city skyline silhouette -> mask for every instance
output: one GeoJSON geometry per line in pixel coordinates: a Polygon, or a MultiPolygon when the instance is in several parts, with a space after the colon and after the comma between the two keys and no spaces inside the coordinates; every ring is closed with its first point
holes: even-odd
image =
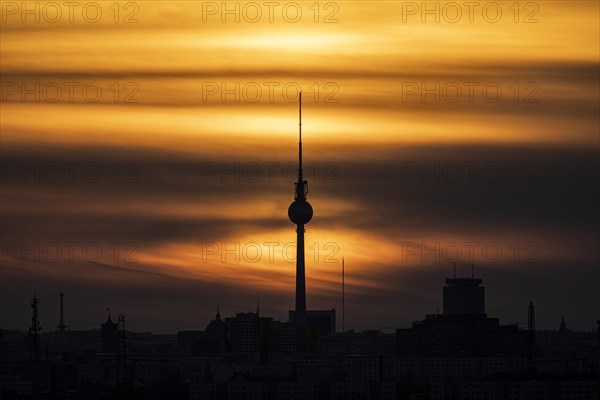
{"type": "Polygon", "coordinates": [[[118,2],[3,2],[0,8],[0,397],[14,399],[313,399],[497,400],[597,398],[600,340],[600,121],[598,2],[481,2],[415,1],[234,2],[157,0],[118,2]]]}
{"type": "MultiPolygon", "coordinates": [[[[496,284],[493,279],[481,279],[480,270],[488,277],[506,249],[514,265],[538,266],[543,249],[537,241],[505,243],[493,240],[445,241],[406,240],[392,246],[399,250],[397,263],[407,269],[433,262],[443,268],[429,268],[427,273],[452,270],[452,275],[440,275],[428,285],[446,284],[436,294],[420,289],[404,294],[405,301],[425,297],[425,312],[411,321],[399,320],[400,310],[418,313],[420,308],[394,302],[379,289],[357,284],[352,262],[365,248],[363,241],[343,249],[329,237],[327,242],[311,242],[304,225],[320,223],[307,199],[309,191],[304,172],[302,130],[302,92],[298,93],[298,164],[286,164],[297,169],[294,198],[288,208],[288,219],[295,225],[296,241],[266,241],[269,264],[283,266],[296,273],[284,272],[281,297],[294,298],[286,310],[263,293],[255,296],[256,306],[223,290],[210,293],[210,300],[194,294],[189,305],[197,311],[168,324],[152,307],[141,307],[131,291],[123,302],[108,293],[100,298],[107,304],[105,321],[81,322],[80,313],[97,313],[81,306],[88,293],[78,294],[74,308],[64,301],[75,285],[62,283],[58,297],[58,322],[46,330],[36,286],[30,302],[30,324],[27,332],[3,320],[0,338],[2,396],[25,400],[42,394],[57,399],[68,394],[74,398],[139,399],[364,399],[466,399],[476,392],[486,393],[489,399],[529,399],[533,392],[541,399],[595,398],[598,394],[600,323],[588,309],[580,310],[585,319],[572,320],[557,308],[545,309],[543,305],[556,300],[524,282],[522,272],[516,282],[524,286],[523,292],[509,297],[528,324],[516,323],[494,313],[494,307],[514,286],[494,286],[502,291],[489,303],[484,283],[496,284]],[[379,309],[371,302],[362,302],[366,295],[379,296],[394,319],[391,324],[368,325],[368,319],[358,317],[363,312],[379,317],[379,309]],[[214,318],[206,321],[199,310],[209,307],[216,303],[214,318]],[[317,273],[331,274],[327,285],[320,287],[317,273]],[[559,318],[560,322],[537,319],[539,314],[559,318]],[[222,311],[221,303],[235,307],[233,312],[222,311]],[[352,254],[348,271],[345,264],[347,253],[352,254]],[[153,322],[145,319],[149,315],[158,317],[153,322]],[[466,247],[469,259],[461,257],[466,247]],[[70,321],[69,310],[77,310],[70,321]],[[279,258],[274,251],[284,249],[279,258]],[[351,290],[346,292],[348,277],[351,290]],[[156,321],[158,329],[149,328],[156,321]],[[290,248],[296,257],[289,257],[290,248]]],[[[2,241],[3,263],[12,264],[75,265],[79,247],[85,264],[137,276],[149,272],[139,269],[138,242],[103,244],[96,242],[35,243],[2,241]],[[104,249],[110,249],[114,265],[100,262],[104,249]],[[68,260],[63,261],[63,247],[68,248],[68,260]]],[[[196,261],[208,264],[211,256],[225,265],[260,266],[262,253],[261,241],[251,234],[245,242],[207,242],[189,247],[196,261]]],[[[324,210],[329,224],[360,221],[360,213],[351,211],[341,217],[331,217],[331,208],[324,210]]],[[[416,174],[421,181],[433,178],[437,186],[444,175],[435,168],[416,174]]],[[[255,271],[254,278],[276,283],[271,268],[255,271]]],[[[401,179],[414,178],[416,162],[401,166],[401,179]]],[[[516,274],[508,268],[494,271],[501,281],[516,274]]],[[[283,222],[285,205],[276,208],[274,219],[283,222]]],[[[25,307],[11,305],[11,312],[26,316],[25,307]]],[[[317,189],[337,182],[320,182],[316,173],[317,189]]],[[[188,170],[199,172],[195,165],[184,164],[188,170]]],[[[539,183],[535,173],[528,183],[539,183]]],[[[154,273],[163,282],[167,275],[154,273]]],[[[215,285],[210,274],[204,280],[215,285]]],[[[318,189],[313,199],[319,204],[318,189]]]]}
{"type": "MultiPolygon", "coordinates": [[[[285,261],[289,262],[293,261],[295,264],[295,307],[289,307],[289,321],[295,325],[302,327],[307,327],[307,312],[327,313],[329,310],[344,309],[345,301],[344,291],[340,294],[338,288],[334,288],[333,293],[334,302],[328,307],[323,307],[325,310],[315,311],[308,311],[307,303],[306,275],[304,234],[306,231],[304,227],[313,217],[313,208],[307,200],[308,188],[308,181],[304,179],[303,171],[302,152],[302,92],[298,92],[298,149],[297,180],[294,184],[294,200],[290,205],[288,209],[288,217],[296,226],[296,241],[295,245],[296,257],[294,261],[286,257],[285,261]],[[339,298],[341,294],[342,302],[340,307],[339,298]]],[[[443,314],[447,313],[451,314],[454,312],[448,310],[455,306],[448,306],[447,302],[446,289],[450,290],[457,285],[455,290],[459,290],[461,285],[471,286],[471,282],[481,284],[481,279],[475,279],[475,264],[471,261],[471,277],[457,277],[457,263],[452,261],[453,274],[453,278],[445,278],[446,282],[446,286],[444,286],[443,305],[443,314]]],[[[439,263],[439,259],[448,256],[439,249],[437,244],[434,248],[427,248],[425,244],[414,242],[402,243],[403,258],[415,255],[425,261],[429,257],[434,257],[439,263]]],[[[5,243],[3,248],[8,256],[19,256],[23,257],[27,254],[32,254],[36,257],[41,258],[47,257],[41,247],[27,248],[26,243],[9,243],[5,243]],[[37,249],[40,253],[38,254],[34,253],[37,249]]],[[[473,313],[485,314],[484,296],[483,293],[477,295],[478,300],[473,300],[474,292],[467,297],[469,304],[465,303],[459,307],[465,307],[469,309],[480,310],[473,313]]],[[[60,311],[58,321],[57,330],[64,331],[67,327],[64,321],[63,291],[61,289],[60,296],[60,311]]],[[[237,263],[239,256],[237,246],[233,252],[224,244],[221,250],[222,261],[227,261],[227,257],[233,255],[237,263]]],[[[346,324],[337,318],[334,311],[334,315],[327,317],[332,319],[333,332],[346,324]]],[[[373,326],[369,328],[389,330],[394,329],[406,327],[406,320],[402,323],[395,326],[373,326]]],[[[560,330],[564,330],[565,322],[563,313],[560,320],[547,321],[541,322],[549,327],[554,323],[560,322],[560,330]]],[[[472,253],[479,246],[479,242],[472,242],[467,244],[472,253]]],[[[36,304],[35,308],[37,314],[39,305],[39,298],[36,288],[34,297],[36,304]]],[[[342,290],[344,290],[344,272],[342,267],[340,278],[341,280],[342,290]]],[[[492,249],[495,251],[502,251],[498,244],[492,243],[492,249]]],[[[436,302],[435,314],[440,314],[440,302],[436,302]]],[[[524,262],[537,262],[538,260],[534,258],[530,260],[525,257],[524,262]]],[[[455,242],[451,242],[450,245],[453,250],[457,248],[455,242]]],[[[591,318],[585,321],[588,323],[597,323],[591,318]]],[[[337,268],[339,263],[337,259],[332,264],[337,268]]],[[[220,315],[220,306],[217,306],[217,316],[220,315]]],[[[518,248],[514,248],[516,261],[518,248]]],[[[78,244],[70,244],[70,248],[76,247],[78,244]]],[[[32,324],[29,328],[30,331],[37,329],[30,327],[36,324],[32,324]]],[[[201,321],[197,320],[192,325],[196,325],[201,321]]],[[[536,253],[539,249],[537,247],[533,247],[536,253]]],[[[260,298],[257,298],[257,304],[260,304],[260,298]]],[[[110,307],[106,309],[108,310],[110,319],[110,307]]],[[[39,314],[34,318],[39,320],[39,314]]],[[[286,320],[279,315],[280,320],[286,320]]],[[[345,327],[340,330],[345,333],[345,327]]],[[[203,247],[202,252],[208,249],[203,247]]],[[[248,261],[244,259],[242,263],[248,261]]],[[[530,301],[530,306],[534,301],[530,301]]],[[[243,309],[238,307],[236,310],[243,309]]]]}

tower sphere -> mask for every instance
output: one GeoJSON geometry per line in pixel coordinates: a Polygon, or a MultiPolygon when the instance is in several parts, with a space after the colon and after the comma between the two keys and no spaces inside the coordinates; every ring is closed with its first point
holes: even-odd
{"type": "Polygon", "coordinates": [[[297,199],[291,203],[288,209],[288,215],[291,221],[295,224],[306,224],[312,219],[313,213],[313,209],[309,202],[305,200],[299,200],[297,199]]]}

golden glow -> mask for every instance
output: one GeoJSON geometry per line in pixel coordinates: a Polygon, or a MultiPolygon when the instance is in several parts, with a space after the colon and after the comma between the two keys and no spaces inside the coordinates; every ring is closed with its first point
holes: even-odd
{"type": "MultiPolygon", "coordinates": [[[[221,22],[221,14],[211,15],[203,22],[202,2],[147,1],[138,3],[137,24],[114,23],[108,9],[103,20],[94,25],[77,18],[75,22],[23,24],[17,14],[1,24],[2,115],[0,123],[3,147],[26,148],[53,146],[68,148],[113,147],[134,153],[141,148],[180,154],[204,154],[218,160],[295,160],[297,87],[304,91],[304,142],[313,159],[328,152],[342,159],[335,146],[340,143],[384,149],[393,144],[495,144],[534,143],[547,145],[594,146],[598,141],[597,82],[590,84],[589,70],[599,63],[598,1],[530,2],[539,6],[533,23],[522,22],[530,10],[520,9],[519,22],[507,7],[500,23],[490,23],[477,14],[474,23],[464,18],[458,23],[422,21],[420,15],[403,16],[402,2],[340,1],[335,23],[322,23],[329,10],[321,9],[316,24],[308,7],[313,2],[302,2],[305,18],[296,25],[277,16],[274,22],[221,22]],[[91,83],[102,88],[102,97],[91,101],[81,89],[91,83]],[[56,83],[64,92],[55,104],[42,89],[56,83]],[[37,94],[22,94],[21,85],[41,88],[37,94]],[[459,101],[449,101],[457,84],[463,91],[459,101]],[[501,87],[502,99],[490,101],[495,87],[501,87]],[[78,82],[71,101],[66,82],[78,82]],[[422,89],[438,86],[437,94],[423,94],[422,89]],[[596,111],[581,111],[581,105],[596,105],[596,111]],[[478,84],[470,100],[468,84],[478,84]],[[120,90],[116,102],[114,84],[120,90]],[[492,94],[482,92],[490,84],[492,94]],[[128,94],[134,102],[123,102],[128,94]]],[[[315,218],[307,228],[307,245],[332,243],[339,248],[331,263],[307,259],[308,292],[318,292],[338,283],[341,255],[346,256],[354,271],[350,285],[371,287],[370,270],[386,261],[403,258],[397,238],[342,226],[345,215],[366,213],[350,198],[323,197],[316,189],[309,197],[315,207],[315,218]]],[[[280,255],[269,261],[237,262],[202,259],[202,243],[176,239],[144,248],[137,268],[209,281],[228,282],[288,293],[293,286],[294,266],[280,255]]],[[[291,198],[291,182],[278,196],[248,199],[232,193],[219,198],[134,198],[135,202],[104,208],[104,198],[86,204],[87,212],[103,215],[152,215],[175,219],[219,218],[234,225],[277,216],[287,223],[286,207],[291,198]]],[[[292,224],[260,233],[245,226],[209,242],[239,244],[295,241],[292,224]]],[[[3,199],[2,211],[27,211],[16,189],[3,199]]],[[[426,243],[474,240],[470,237],[420,238],[411,240],[426,243]]],[[[69,217],[69,207],[55,210],[69,217]]],[[[413,264],[398,262],[399,267],[412,268],[413,264]]]]}

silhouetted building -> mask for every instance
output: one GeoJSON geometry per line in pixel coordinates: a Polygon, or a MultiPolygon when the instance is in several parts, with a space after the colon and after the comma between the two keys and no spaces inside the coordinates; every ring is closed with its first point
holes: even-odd
{"type": "Polygon", "coordinates": [[[117,353],[117,345],[118,329],[118,325],[112,321],[110,313],[109,313],[107,321],[101,325],[101,351],[104,353],[117,353]]]}
{"type": "Polygon", "coordinates": [[[434,400],[461,399],[496,400],[520,400],[549,399],[572,400],[597,400],[600,392],[598,382],[593,380],[553,380],[536,379],[528,380],[468,381],[457,383],[439,381],[431,383],[431,392],[427,399],[434,400]]]}
{"type": "Polygon", "coordinates": [[[529,333],[518,329],[517,325],[500,326],[498,318],[488,318],[483,315],[427,315],[423,321],[414,322],[411,329],[397,329],[397,352],[398,356],[415,357],[472,357],[495,356],[524,356],[528,355],[529,333]]]}
{"type": "MultiPolygon", "coordinates": [[[[310,310],[306,311],[306,325],[316,330],[317,335],[322,336],[333,334],[336,332],[336,312],[334,308],[330,310],[310,310]]],[[[295,323],[295,310],[289,310],[289,323],[295,323]]]]}
{"type": "Polygon", "coordinates": [[[227,336],[228,340],[231,345],[231,352],[239,356],[246,361],[258,363],[267,361],[269,352],[279,352],[279,335],[272,317],[260,317],[258,311],[255,313],[251,312],[245,313],[236,313],[236,317],[226,318],[225,321],[227,328],[227,336]]]}
{"type": "Polygon", "coordinates": [[[204,331],[181,331],[177,333],[177,346],[180,354],[187,355],[214,355],[225,354],[229,349],[229,344],[227,340],[227,325],[221,318],[218,308],[215,319],[210,322],[204,331]]]}
{"type": "Polygon", "coordinates": [[[378,330],[368,330],[356,333],[353,329],[345,332],[340,332],[320,338],[319,343],[321,353],[328,356],[335,355],[361,354],[364,355],[390,355],[394,354],[396,347],[396,334],[382,332],[378,330]]]}
{"type": "Polygon", "coordinates": [[[207,350],[214,349],[214,354],[223,354],[229,350],[229,344],[227,340],[227,325],[221,318],[219,310],[217,307],[217,312],[214,320],[209,323],[206,328],[204,334],[201,338],[201,351],[205,354],[207,354],[207,350]]]}
{"type": "Polygon", "coordinates": [[[446,285],[443,289],[443,311],[444,315],[479,314],[485,314],[485,290],[481,283],[481,279],[471,278],[446,278],[446,285]]]}
{"type": "Polygon", "coordinates": [[[185,355],[197,355],[201,354],[200,347],[200,341],[202,336],[204,332],[200,331],[179,331],[177,334],[177,347],[180,354],[185,355]]]}
{"type": "Polygon", "coordinates": [[[397,355],[405,357],[481,357],[486,356],[495,357],[520,356],[525,357],[530,347],[530,332],[519,330],[516,325],[501,326],[498,318],[488,318],[485,313],[485,307],[484,288],[481,284],[481,279],[469,278],[453,278],[446,280],[447,285],[443,287],[444,315],[427,315],[423,321],[414,322],[411,329],[397,329],[397,355]]]}

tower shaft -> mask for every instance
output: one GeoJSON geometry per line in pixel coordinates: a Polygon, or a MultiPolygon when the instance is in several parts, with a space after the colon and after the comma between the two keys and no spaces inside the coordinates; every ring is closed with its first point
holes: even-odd
{"type": "Polygon", "coordinates": [[[303,224],[298,224],[296,229],[297,235],[297,250],[296,273],[296,278],[295,319],[295,323],[300,326],[306,326],[306,297],[305,274],[305,263],[304,234],[305,230],[303,224]]]}

